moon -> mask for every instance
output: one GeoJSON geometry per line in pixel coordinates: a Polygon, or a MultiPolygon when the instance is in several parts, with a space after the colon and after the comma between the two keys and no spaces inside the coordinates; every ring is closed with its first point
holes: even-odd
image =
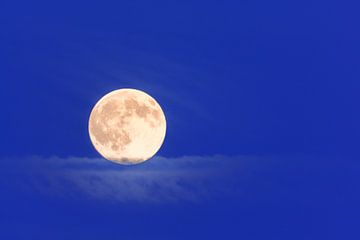
{"type": "Polygon", "coordinates": [[[166,132],[166,121],[164,113],[157,101],[145,92],[139,90],[126,88],[113,91],[101,98],[92,109],[89,120],[89,135],[92,143],[96,150],[106,159],[116,163],[128,165],[141,163],[153,157],[158,151],[163,143],[166,132]]]}

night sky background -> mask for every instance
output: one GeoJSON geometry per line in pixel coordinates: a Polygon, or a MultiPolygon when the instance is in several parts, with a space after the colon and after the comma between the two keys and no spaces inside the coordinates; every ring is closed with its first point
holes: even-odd
{"type": "Polygon", "coordinates": [[[359,3],[355,1],[312,0],[298,1],[154,1],[133,0],[113,2],[75,1],[70,2],[8,1],[0,4],[0,95],[1,108],[0,127],[0,239],[88,239],[165,239],[274,239],[278,240],[359,239],[360,165],[360,111],[360,60],[359,3]],[[167,134],[162,148],[153,159],[137,166],[121,166],[102,159],[92,146],[88,134],[88,118],[93,105],[109,91],[125,87],[143,90],[155,98],[163,108],[167,119],[167,134]]]}

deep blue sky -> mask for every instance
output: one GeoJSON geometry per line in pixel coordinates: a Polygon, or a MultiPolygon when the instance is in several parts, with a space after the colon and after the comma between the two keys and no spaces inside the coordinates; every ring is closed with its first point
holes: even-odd
{"type": "Polygon", "coordinates": [[[0,199],[0,238],[9,239],[270,239],[359,239],[359,192],[360,96],[360,61],[359,4],[355,2],[309,0],[299,1],[155,1],[133,0],[104,3],[83,1],[54,3],[29,1],[5,3],[0,7],[0,100],[1,104],[0,199]],[[125,87],[138,88],[158,99],[169,121],[166,139],[156,158],[140,166],[129,169],[102,161],[92,147],[87,134],[87,122],[91,109],[98,99],[109,91],[125,87]]]}

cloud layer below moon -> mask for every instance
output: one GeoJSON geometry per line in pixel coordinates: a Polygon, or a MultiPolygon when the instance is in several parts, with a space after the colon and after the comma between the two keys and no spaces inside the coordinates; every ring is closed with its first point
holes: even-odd
{"type": "MultiPolygon", "coordinates": [[[[235,179],[240,179],[247,174],[241,171],[241,166],[249,163],[249,159],[238,157],[234,158],[222,156],[203,157],[193,156],[186,156],[177,158],[156,157],[144,164],[125,168],[101,159],[79,158],[75,157],[65,158],[54,157],[48,158],[34,157],[23,160],[23,169],[12,169],[12,160],[2,161],[2,169],[11,169],[12,171],[5,173],[13,176],[18,182],[19,188],[22,192],[32,194],[36,193],[43,194],[48,194],[60,197],[70,197],[76,195],[81,195],[91,199],[115,202],[146,202],[150,203],[163,202],[189,201],[194,202],[211,197],[222,197],[233,193],[236,189],[235,179]],[[229,178],[230,175],[237,176],[236,178],[229,178]]],[[[6,183],[0,184],[1,189],[6,189],[6,183]]]]}
{"type": "MultiPolygon", "coordinates": [[[[0,172],[2,179],[8,179],[0,182],[0,194],[5,197],[10,191],[26,198],[33,195],[49,195],[56,198],[85,199],[92,201],[103,201],[107,203],[149,203],[204,202],[239,199],[252,205],[251,200],[254,196],[265,201],[275,194],[281,196],[283,200],[287,198],[303,202],[308,201],[303,196],[315,197],[319,188],[326,192],[322,187],[327,186],[338,177],[351,176],[353,170],[344,168],[339,160],[308,158],[304,162],[304,157],[280,158],[268,158],[245,156],[217,156],[187,156],[172,158],[156,157],[146,163],[129,167],[122,167],[102,159],[73,157],[65,158],[53,157],[49,158],[33,157],[20,160],[23,168],[19,168],[14,159],[0,159],[0,172]],[[335,176],[333,169],[341,169],[341,167],[345,169],[336,172],[340,176],[335,176]],[[304,195],[299,193],[309,191],[314,193],[304,195]]],[[[335,189],[329,189],[331,193],[335,189]]]]}

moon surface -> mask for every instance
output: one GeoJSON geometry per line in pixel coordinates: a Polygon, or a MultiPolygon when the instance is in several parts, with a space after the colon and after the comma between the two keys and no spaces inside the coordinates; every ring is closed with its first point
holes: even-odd
{"type": "Polygon", "coordinates": [[[89,122],[89,133],[91,141],[96,150],[106,159],[121,164],[137,164],[145,161],[153,157],[160,148],[164,140],[166,132],[166,121],[164,113],[156,100],[144,92],[136,89],[118,89],[107,94],[98,101],[91,112],[89,122]]]}

